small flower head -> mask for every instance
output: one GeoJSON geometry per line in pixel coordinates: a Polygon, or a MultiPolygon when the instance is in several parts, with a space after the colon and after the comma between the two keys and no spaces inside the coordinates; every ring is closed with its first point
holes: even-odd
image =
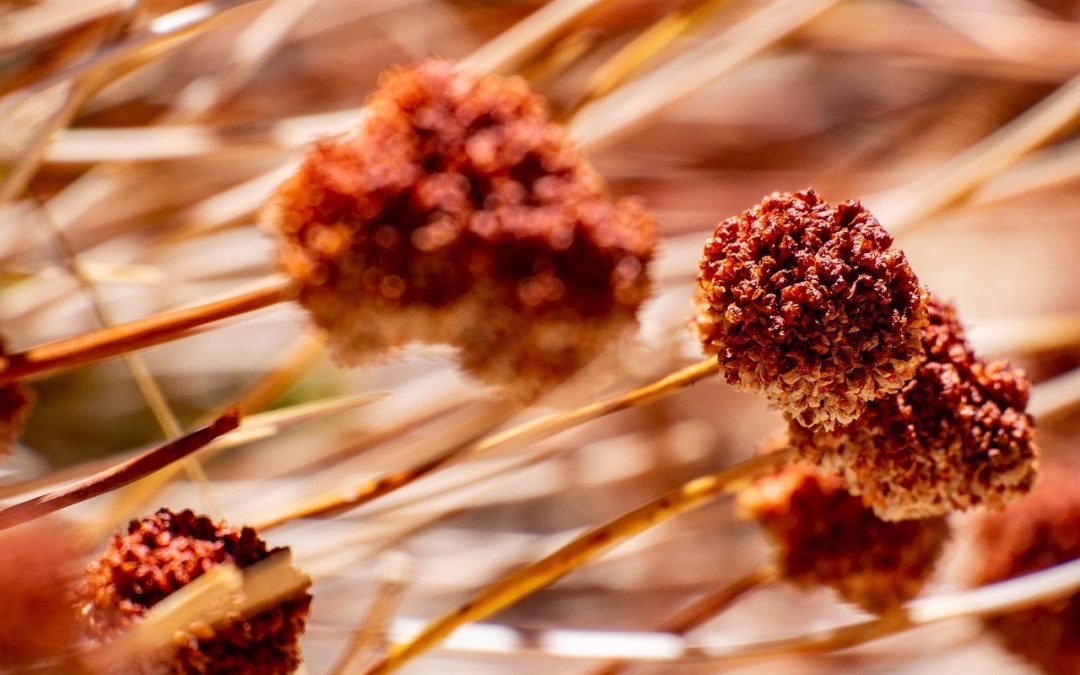
{"type": "Polygon", "coordinates": [[[1004,362],[989,362],[976,356],[969,347],[952,306],[933,299],[929,304],[929,325],[923,333],[922,343],[926,358],[913,377],[898,393],[872,402],[858,420],[829,432],[811,432],[796,424],[789,425],[792,441],[804,458],[842,476],[849,490],[858,495],[882,517],[891,520],[925,517],[978,506],[997,508],[1030,490],[1036,477],[1037,455],[1032,417],[1026,413],[1030,386],[1023,372],[1004,362]]]}
{"type": "MultiPolygon", "coordinates": [[[[126,535],[116,535],[103,557],[91,563],[77,593],[87,636],[96,641],[106,641],[127,629],[156,604],[212,568],[227,561],[243,568],[255,564],[282,549],[268,550],[266,543],[250,528],[237,529],[187,510],[177,513],[164,509],[142,520],[132,521],[126,535]]],[[[299,639],[304,630],[311,597],[306,592],[248,617],[231,620],[207,637],[186,636],[174,653],[157,654],[134,668],[150,672],[285,675],[293,672],[301,662],[299,639]]]]}
{"type": "Polygon", "coordinates": [[[826,586],[835,589],[842,598],[874,614],[886,614],[916,596],[933,572],[949,535],[949,526],[943,517],[895,522],[881,520],[857,498],[848,493],[839,479],[821,473],[811,466],[795,462],[758,479],[739,494],[738,503],[743,514],[758,521],[775,542],[777,549],[777,563],[784,578],[803,588],[826,586]]]}
{"type": "Polygon", "coordinates": [[[71,581],[77,573],[77,560],[81,552],[76,544],[78,534],[70,524],[54,516],[0,532],[0,596],[3,608],[0,612],[0,672],[18,672],[36,662],[55,658],[71,650],[78,641],[78,625],[71,609],[71,581]]]}
{"type": "Polygon", "coordinates": [[[300,284],[300,301],[330,336],[331,347],[341,362],[358,363],[413,340],[457,346],[464,367],[480,379],[500,385],[528,400],[575,373],[614,339],[636,328],[636,314],[652,287],[646,270],[657,238],[656,226],[639,199],[611,200],[602,179],[559,126],[551,122],[545,103],[522,79],[476,74],[448,61],[432,60],[384,74],[368,105],[368,114],[354,132],[316,144],[295,176],[280,187],[263,215],[278,236],[278,267],[300,284]]]}
{"type": "Polygon", "coordinates": [[[913,374],[922,357],[918,339],[926,322],[925,293],[902,252],[892,248],[893,238],[859,202],[844,202],[832,208],[811,189],[793,194],[775,192],[753,208],[720,223],[706,243],[700,266],[695,324],[706,351],[716,354],[728,382],[742,389],[758,391],[803,426],[824,430],[855,420],[869,402],[897,391],[913,374]]]}
{"type": "MultiPolygon", "coordinates": [[[[9,452],[12,445],[21,432],[23,421],[30,405],[30,398],[28,392],[17,382],[5,384],[0,384],[0,459],[9,452]]],[[[4,356],[4,347],[0,341],[0,359],[4,356]]]]}
{"type": "MultiPolygon", "coordinates": [[[[1080,465],[1073,461],[1062,465],[1050,464],[1042,474],[1040,483],[1030,495],[1011,504],[1000,512],[986,515],[980,519],[977,540],[982,566],[978,573],[977,584],[988,584],[1025,575],[1080,558],[1080,485],[1076,482],[1080,465]]],[[[1080,594],[1047,604],[986,619],[986,623],[1010,650],[1025,657],[1047,674],[1080,672],[1080,594]]]]}

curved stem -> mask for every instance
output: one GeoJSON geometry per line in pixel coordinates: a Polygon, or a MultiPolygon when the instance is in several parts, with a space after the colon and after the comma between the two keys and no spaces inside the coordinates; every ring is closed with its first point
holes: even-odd
{"type": "Polygon", "coordinates": [[[66,369],[119,356],[129,352],[177,339],[204,325],[250,312],[294,299],[295,295],[291,282],[280,280],[269,286],[193,307],[166,312],[35,347],[0,358],[0,384],[44,375],[57,370],[66,369]]]}
{"type": "Polygon", "coordinates": [[[462,605],[431,623],[411,640],[394,646],[389,653],[367,671],[368,675],[394,672],[413,659],[437,645],[461,625],[485,618],[544,588],[578,567],[598,557],[618,544],[676,516],[706,504],[715,497],[739,489],[754,477],[779,465],[789,459],[793,451],[789,450],[754,457],[727,469],[697,478],[676,489],[605,524],[589,530],[545,558],[515,571],[493,583],[462,605]]]}

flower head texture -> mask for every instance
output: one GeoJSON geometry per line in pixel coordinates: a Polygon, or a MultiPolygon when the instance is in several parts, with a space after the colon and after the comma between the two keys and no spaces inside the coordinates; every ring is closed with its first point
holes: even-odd
{"type": "Polygon", "coordinates": [[[917,595],[933,572],[949,537],[949,526],[943,517],[897,522],[884,521],[845,489],[841,481],[804,464],[795,463],[760,478],[739,494],[738,503],[742,514],[757,521],[774,541],[777,551],[777,565],[784,578],[803,588],[826,586],[834,589],[845,600],[875,614],[886,614],[917,595]]]}
{"type": "Polygon", "coordinates": [[[897,394],[872,402],[858,420],[829,432],[811,432],[796,424],[789,424],[792,441],[804,458],[842,476],[850,491],[860,495],[881,517],[892,520],[930,516],[980,506],[995,508],[1029,491],[1035,482],[1038,454],[1032,417],[1026,413],[1030,386],[1023,372],[1002,361],[989,362],[973,354],[952,306],[935,299],[929,303],[930,322],[921,339],[926,358],[915,375],[897,394]]]}
{"type": "Polygon", "coordinates": [[[457,348],[464,368],[475,376],[528,400],[569,378],[618,337],[637,328],[636,312],[652,290],[647,269],[658,234],[654,221],[636,197],[612,201],[603,180],[558,125],[551,122],[545,102],[520,79],[476,74],[452,62],[434,59],[384,73],[358,127],[349,134],[317,143],[295,176],[282,185],[264,210],[264,218],[278,238],[278,267],[300,284],[300,301],[329,336],[334,355],[344,363],[358,363],[411,341],[448,344],[457,348]]]}
{"type": "Polygon", "coordinates": [[[77,560],[81,552],[76,544],[78,532],[68,522],[54,516],[0,532],[0,596],[3,600],[3,609],[0,613],[0,672],[18,672],[39,660],[54,658],[71,649],[78,641],[78,625],[71,607],[71,581],[77,573],[77,560]]]}
{"type": "MultiPolygon", "coordinates": [[[[252,528],[237,529],[187,510],[177,513],[163,509],[142,520],[132,521],[126,535],[116,535],[104,556],[88,565],[85,579],[76,591],[87,635],[93,640],[106,641],[129,627],[156,604],[217,565],[229,561],[243,568],[265,559],[280,549],[270,550],[252,528]]],[[[231,620],[207,637],[185,636],[173,653],[157,654],[132,667],[137,672],[205,673],[267,675],[292,673],[301,662],[299,639],[304,630],[311,597],[305,592],[250,617],[231,620]]]]}
{"type": "Polygon", "coordinates": [[[751,209],[720,223],[706,242],[700,265],[695,323],[705,351],[716,354],[728,383],[762,394],[801,425],[824,430],[855,420],[870,401],[895,392],[912,376],[922,357],[918,338],[926,321],[925,293],[902,252],[892,248],[893,238],[859,202],[844,202],[834,207],[824,202],[813,189],[795,193],[773,193],[751,209]]]}
{"type": "MultiPolygon", "coordinates": [[[[986,584],[1025,575],[1080,558],[1080,490],[1076,478],[1080,465],[1072,461],[1047,466],[1039,486],[1028,496],[1011,504],[1001,512],[988,514],[980,520],[977,541],[983,566],[978,573],[977,583],[986,584]]],[[[987,624],[1010,650],[1025,657],[1046,673],[1080,673],[1080,594],[1048,604],[986,619],[987,624]]]]}

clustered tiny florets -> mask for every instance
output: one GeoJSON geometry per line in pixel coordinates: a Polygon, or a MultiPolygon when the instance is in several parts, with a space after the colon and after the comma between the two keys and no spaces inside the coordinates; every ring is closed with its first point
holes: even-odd
{"type": "MultiPolygon", "coordinates": [[[[979,522],[977,541],[982,567],[977,576],[977,584],[988,584],[1030,574],[1080,558],[1080,487],[1077,482],[1080,471],[1080,464],[1073,460],[1047,466],[1042,473],[1040,484],[1030,495],[1011,504],[1001,512],[984,515],[979,522]]],[[[1080,673],[1080,593],[1047,604],[985,619],[986,623],[1010,650],[1023,656],[1047,674],[1080,673]]]]}
{"type": "Polygon", "coordinates": [[[264,214],[279,237],[278,266],[301,286],[300,301],[328,334],[338,360],[354,364],[411,341],[456,345],[466,370],[483,380],[501,385],[529,400],[570,377],[616,338],[636,328],[636,313],[652,288],[647,272],[657,237],[656,225],[638,198],[610,200],[604,181],[559,126],[551,122],[545,103],[522,79],[476,74],[451,62],[435,59],[385,73],[369,102],[367,115],[355,132],[317,144],[295,176],[280,187],[264,214]]]}
{"type": "Polygon", "coordinates": [[[777,565],[784,578],[803,588],[823,586],[835,589],[842,598],[874,614],[887,614],[917,595],[933,572],[949,537],[949,527],[944,517],[892,522],[882,520],[858,498],[848,493],[840,480],[801,463],[794,463],[759,478],[739,494],[738,501],[741,512],[747,517],[757,520],[774,541],[777,548],[777,565]]]}
{"type": "MultiPolygon", "coordinates": [[[[30,401],[29,394],[17,381],[6,384],[0,384],[0,459],[9,452],[12,445],[21,432],[23,421],[28,410],[30,401]]],[[[5,354],[3,343],[0,341],[0,358],[5,354]]]]}
{"type": "MultiPolygon", "coordinates": [[[[163,508],[153,515],[130,523],[127,535],[116,535],[103,557],[88,566],[85,581],[76,589],[86,633],[94,641],[107,641],[130,627],[153,606],[214,567],[228,561],[244,569],[283,549],[270,550],[252,528],[237,529],[187,510],[176,513],[163,508]]],[[[129,665],[133,672],[168,672],[183,674],[289,675],[301,662],[299,639],[305,627],[311,596],[305,592],[249,617],[229,620],[209,638],[188,635],[171,653],[148,655],[145,661],[129,665]]]]}
{"type": "Polygon", "coordinates": [[[919,335],[926,321],[925,293],[902,252],[892,248],[893,238],[859,202],[845,202],[831,208],[812,189],[796,193],[773,193],[753,208],[720,223],[706,243],[700,266],[695,324],[706,351],[716,354],[728,382],[738,387],[759,392],[804,426],[826,430],[857,418],[870,400],[895,392],[909,379],[920,361],[919,335]]]}
{"type": "Polygon", "coordinates": [[[929,326],[923,331],[922,344],[926,359],[909,382],[896,394],[870,402],[865,413],[852,423],[829,432],[813,432],[793,423],[789,425],[792,441],[804,458],[842,476],[849,490],[861,496],[881,517],[891,520],[925,517],[978,506],[1000,508],[1004,503],[1030,491],[1036,478],[1037,454],[1032,417],[1026,413],[1030,386],[1023,372],[1002,361],[990,362],[976,356],[969,346],[952,306],[931,298],[929,305],[929,326]]]}

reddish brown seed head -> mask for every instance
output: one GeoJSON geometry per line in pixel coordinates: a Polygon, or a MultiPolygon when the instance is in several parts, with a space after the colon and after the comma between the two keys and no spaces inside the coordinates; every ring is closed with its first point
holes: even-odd
{"type": "Polygon", "coordinates": [[[994,509],[1030,490],[1035,480],[1038,454],[1032,417],[1026,413],[1030,386],[1023,372],[1004,362],[989,362],[976,356],[970,349],[952,306],[932,298],[929,304],[929,324],[921,338],[926,359],[909,382],[897,394],[872,402],[857,421],[829,432],[815,433],[790,423],[792,441],[804,458],[844,477],[849,490],[858,495],[883,518],[894,520],[932,516],[983,505],[994,509]]]}
{"type": "Polygon", "coordinates": [[[916,596],[933,572],[949,535],[949,526],[943,517],[889,523],[880,519],[856,497],[849,494],[839,479],[825,475],[805,464],[792,464],[760,478],[739,494],[738,503],[742,514],[758,521],[776,544],[778,566],[783,577],[804,588],[826,586],[835,589],[842,598],[874,614],[886,614],[916,596]]]}
{"type": "MultiPolygon", "coordinates": [[[[1001,512],[985,515],[979,522],[977,540],[982,566],[977,575],[978,584],[987,584],[1025,575],[1080,558],[1080,462],[1074,461],[1058,465],[1049,464],[1042,473],[1040,484],[1030,495],[1011,504],[1001,512]]],[[[986,619],[986,623],[1010,650],[1027,658],[1044,672],[1054,674],[1080,672],[1080,594],[1040,606],[986,619]]]]}
{"type": "Polygon", "coordinates": [[[922,358],[918,339],[926,322],[925,293],[902,252],[892,248],[893,238],[859,202],[844,202],[833,208],[820,199],[814,190],[795,193],[773,193],[751,209],[720,223],[706,243],[700,266],[695,324],[705,350],[716,354],[728,382],[740,388],[759,392],[805,427],[827,430],[858,418],[868,402],[896,391],[911,377],[922,358]]]}
{"type": "MultiPolygon", "coordinates": [[[[283,549],[270,550],[252,528],[238,529],[186,510],[176,513],[163,508],[153,515],[130,523],[127,535],[116,535],[106,553],[88,566],[86,577],[77,590],[86,633],[94,641],[106,641],[130,627],[153,606],[215,566],[228,561],[244,569],[283,549]]],[[[187,636],[173,653],[153,655],[148,661],[133,667],[144,672],[204,673],[268,675],[292,673],[301,662],[299,638],[303,633],[312,596],[304,593],[250,617],[228,621],[208,638],[187,636]]]]}
{"type": "Polygon", "coordinates": [[[82,553],[77,544],[78,534],[70,524],[54,516],[38,520],[0,533],[0,597],[2,604],[0,611],[0,672],[18,672],[34,663],[56,658],[71,650],[78,641],[78,625],[71,607],[71,593],[78,571],[77,562],[82,553]]]}
{"type": "MultiPolygon", "coordinates": [[[[21,432],[24,419],[28,411],[30,403],[30,396],[26,389],[17,382],[5,384],[0,384],[0,461],[9,452],[12,445],[21,432]]],[[[4,344],[0,340],[0,360],[5,355],[4,344]]]]}
{"type": "Polygon", "coordinates": [[[386,72],[369,102],[366,116],[352,133],[317,144],[294,177],[280,187],[263,215],[277,234],[279,267],[301,285],[300,301],[327,332],[338,360],[354,364],[411,341],[451,344],[459,349],[463,364],[473,375],[531,398],[574,374],[615,338],[636,327],[636,313],[651,291],[647,269],[657,237],[656,226],[639,199],[611,200],[603,180],[558,125],[551,122],[545,103],[519,78],[479,76],[449,61],[431,60],[386,72]]]}

